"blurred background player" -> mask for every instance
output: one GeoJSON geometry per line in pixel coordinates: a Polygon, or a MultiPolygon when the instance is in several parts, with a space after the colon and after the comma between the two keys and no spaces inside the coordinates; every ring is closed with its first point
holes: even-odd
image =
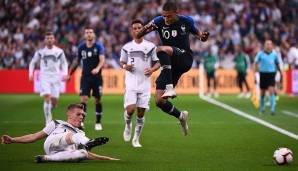
{"type": "Polygon", "coordinates": [[[291,42],[291,46],[287,55],[289,64],[292,69],[298,69],[298,40],[293,39],[291,42]]]}
{"type": "Polygon", "coordinates": [[[152,73],[159,69],[160,65],[157,58],[156,53],[156,46],[151,42],[143,39],[143,37],[139,38],[136,38],[137,33],[141,30],[143,26],[143,22],[137,19],[132,21],[130,28],[133,40],[129,42],[124,45],[121,51],[120,61],[122,68],[126,70],[125,79],[125,93],[124,104],[125,110],[124,114],[125,124],[125,129],[123,135],[125,141],[130,141],[131,135],[132,120],[132,116],[137,108],[137,116],[135,130],[132,142],[133,147],[141,147],[141,144],[139,143],[139,139],[145,120],[144,114],[145,110],[149,110],[150,99],[151,91],[151,81],[150,77],[152,73]],[[150,65],[154,62],[153,66],[150,65]]]}
{"type": "MultiPolygon", "coordinates": [[[[78,57],[73,63],[70,69],[70,75],[72,75],[75,70],[82,60],[82,74],[80,84],[80,97],[81,102],[84,106],[84,111],[87,112],[87,108],[88,96],[89,98],[92,89],[92,96],[94,96],[95,102],[95,109],[96,119],[95,130],[102,130],[101,120],[103,112],[102,111],[102,105],[101,101],[102,91],[102,74],[101,74],[104,63],[105,58],[104,53],[104,46],[100,43],[95,41],[96,36],[92,28],[87,27],[84,31],[85,42],[82,42],[78,47],[78,51],[77,53],[78,57]]],[[[82,124],[83,127],[83,121],[82,124]]]]}
{"type": "Polygon", "coordinates": [[[207,96],[209,96],[210,98],[211,94],[210,88],[211,86],[211,81],[213,81],[213,93],[214,97],[218,97],[219,95],[217,90],[217,86],[216,71],[218,69],[219,65],[217,56],[213,55],[211,51],[211,47],[209,47],[208,50],[209,51],[205,54],[204,61],[203,63],[206,74],[207,80],[207,96]]]}
{"type": "MultiPolygon", "coordinates": [[[[270,112],[273,116],[275,113],[275,76],[278,69],[280,73],[281,72],[281,68],[280,67],[277,53],[273,50],[273,44],[271,40],[266,40],[264,44],[264,49],[257,53],[254,65],[255,71],[258,71],[260,75],[260,87],[261,91],[260,106],[260,112],[262,113],[266,112],[265,111],[266,104],[265,95],[267,89],[269,91],[270,111],[270,112]]],[[[281,76],[281,81],[282,79],[282,74],[281,76]]]]}
{"type": "Polygon", "coordinates": [[[179,119],[182,129],[184,135],[187,135],[188,127],[188,112],[186,111],[180,112],[167,98],[176,98],[176,93],[174,88],[177,84],[180,77],[191,68],[193,60],[192,51],[190,48],[189,34],[191,33],[194,35],[198,36],[201,41],[207,41],[209,34],[208,32],[201,32],[195,27],[193,19],[191,17],[182,15],[178,15],[177,9],[177,5],[172,2],[166,2],[163,6],[162,11],[162,15],[155,18],[149,23],[143,27],[143,29],[138,33],[137,38],[141,38],[148,33],[154,30],[158,32],[163,46],[157,46],[157,55],[159,59],[161,66],[161,72],[156,81],[156,88],[155,101],[157,106],[163,111],[179,119]]]}
{"type": "Polygon", "coordinates": [[[43,106],[46,124],[52,121],[52,114],[51,112],[53,108],[57,106],[57,102],[59,97],[61,84],[61,81],[66,81],[68,76],[68,64],[63,50],[60,48],[54,45],[55,41],[54,34],[51,32],[45,32],[45,47],[36,51],[30,63],[29,68],[29,80],[33,82],[33,75],[35,66],[39,61],[40,71],[40,80],[41,86],[40,91],[40,95],[44,97],[44,104],[43,106]],[[61,71],[63,75],[61,80],[61,71]]]}
{"type": "Polygon", "coordinates": [[[109,139],[106,137],[101,137],[94,139],[90,139],[85,136],[85,132],[77,128],[81,126],[81,123],[84,117],[83,104],[70,104],[67,109],[67,122],[60,120],[53,120],[42,130],[38,132],[18,137],[11,137],[7,135],[3,135],[1,138],[2,144],[23,143],[31,143],[44,138],[47,137],[44,143],[44,148],[46,155],[40,155],[36,156],[35,161],[39,163],[42,162],[48,162],[53,161],[58,162],[67,161],[71,161],[75,162],[87,159],[92,160],[119,160],[111,157],[97,155],[90,152],[91,148],[107,143],[109,139]]]}
{"type": "Polygon", "coordinates": [[[235,67],[234,67],[237,73],[237,82],[240,90],[240,94],[237,96],[240,98],[244,96],[247,98],[250,98],[251,94],[249,85],[248,85],[246,77],[249,71],[250,67],[250,61],[248,56],[242,51],[242,47],[239,45],[237,46],[235,46],[235,56],[233,61],[235,62],[235,67]],[[243,86],[243,82],[245,86],[247,91],[246,90],[246,94],[244,93],[243,86]]]}

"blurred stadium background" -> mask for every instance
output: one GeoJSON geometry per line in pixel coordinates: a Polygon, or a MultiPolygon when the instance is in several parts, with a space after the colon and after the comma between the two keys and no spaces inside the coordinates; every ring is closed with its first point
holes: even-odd
{"type": "MultiPolygon", "coordinates": [[[[82,170],[203,170],[278,170],[282,168],[274,165],[271,158],[274,150],[282,145],[288,147],[294,151],[294,163],[281,169],[286,170],[298,170],[298,164],[295,160],[298,149],[298,140],[292,138],[235,115],[231,112],[223,109],[198,98],[201,87],[205,87],[206,82],[200,82],[203,78],[198,68],[209,48],[219,59],[220,70],[217,74],[220,96],[217,101],[231,106],[297,135],[298,131],[298,91],[298,0],[242,0],[183,0],[179,1],[180,13],[193,17],[200,30],[207,30],[211,33],[207,43],[201,43],[196,38],[191,36],[191,47],[194,52],[193,69],[183,76],[177,88],[179,98],[174,101],[179,107],[190,111],[190,134],[187,138],[181,136],[177,124],[172,118],[168,118],[151,103],[151,109],[146,115],[146,124],[141,141],[144,147],[140,149],[133,149],[130,144],[124,143],[122,139],[122,130],[124,126],[122,119],[123,107],[122,95],[124,91],[123,78],[124,74],[119,65],[120,48],[131,39],[128,28],[131,19],[140,18],[147,22],[160,14],[162,5],[166,0],[54,0],[50,1],[36,0],[0,0],[0,115],[0,134],[10,134],[15,136],[39,130],[44,125],[42,109],[42,99],[34,92],[38,91],[38,73],[33,84],[28,81],[28,65],[35,51],[43,46],[44,34],[46,30],[54,30],[57,45],[64,49],[69,65],[76,56],[77,45],[83,40],[83,29],[87,24],[94,27],[97,35],[97,39],[105,45],[106,64],[103,71],[104,85],[103,89],[104,125],[104,132],[97,132],[93,131],[94,115],[90,112],[87,118],[87,135],[93,136],[104,135],[111,137],[111,143],[95,152],[114,156],[123,160],[119,162],[92,162],[37,165],[33,163],[32,156],[43,153],[42,148],[43,142],[23,145],[0,146],[0,163],[4,170],[82,170]],[[281,97],[277,104],[277,116],[259,115],[250,99],[236,98],[239,91],[237,87],[233,61],[235,46],[241,45],[252,63],[256,54],[262,47],[264,40],[270,38],[275,43],[275,50],[280,54],[284,64],[284,79],[279,93],[281,97]]],[[[71,81],[67,83],[63,89],[67,95],[61,95],[58,108],[54,110],[54,118],[64,119],[65,106],[69,103],[79,101],[78,91],[79,87],[80,70],[78,70],[71,81]]],[[[153,32],[145,37],[157,44],[160,43],[158,35],[153,32]]],[[[252,70],[248,77],[250,86],[254,88],[254,80],[252,70]]],[[[156,74],[151,78],[154,82],[156,74]]],[[[95,108],[92,104],[88,108],[95,108]]]]}

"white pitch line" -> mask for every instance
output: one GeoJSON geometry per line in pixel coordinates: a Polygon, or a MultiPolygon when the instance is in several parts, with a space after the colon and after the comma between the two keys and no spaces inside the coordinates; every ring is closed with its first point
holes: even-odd
{"type": "Polygon", "coordinates": [[[297,140],[298,140],[298,135],[295,134],[279,127],[272,124],[268,122],[253,116],[240,110],[226,104],[218,101],[214,99],[204,96],[200,96],[200,98],[210,103],[223,108],[232,112],[238,115],[255,122],[269,128],[274,130],[280,133],[288,136],[297,140]]]}
{"type": "Polygon", "coordinates": [[[298,118],[298,114],[295,113],[290,111],[284,110],[281,112],[286,115],[298,118]]]}

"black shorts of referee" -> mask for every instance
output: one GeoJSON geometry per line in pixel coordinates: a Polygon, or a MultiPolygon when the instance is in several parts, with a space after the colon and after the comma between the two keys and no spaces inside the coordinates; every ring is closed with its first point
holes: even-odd
{"type": "Polygon", "coordinates": [[[267,89],[271,86],[274,87],[275,85],[275,78],[276,72],[260,72],[260,88],[263,89],[267,89]]]}

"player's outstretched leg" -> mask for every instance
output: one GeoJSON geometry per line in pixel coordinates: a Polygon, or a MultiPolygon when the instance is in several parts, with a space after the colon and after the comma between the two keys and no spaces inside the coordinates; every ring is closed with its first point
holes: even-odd
{"type": "Polygon", "coordinates": [[[127,110],[125,110],[124,114],[125,128],[123,134],[124,141],[126,141],[126,142],[130,141],[131,137],[132,120],[132,113],[130,116],[127,112],[127,110]]]}
{"type": "Polygon", "coordinates": [[[175,117],[180,121],[181,126],[183,134],[184,135],[186,136],[188,133],[188,112],[185,111],[181,112],[169,101],[162,98],[161,95],[163,94],[163,90],[156,90],[156,94],[155,99],[156,104],[160,109],[166,113],[175,117]]]}
{"type": "Polygon", "coordinates": [[[87,159],[88,153],[86,150],[80,149],[81,150],[76,150],[66,151],[58,152],[53,154],[45,155],[39,155],[35,157],[35,161],[36,163],[51,162],[78,162],[82,160],[87,159]]]}
{"type": "Polygon", "coordinates": [[[109,138],[107,137],[97,137],[99,138],[92,139],[88,141],[85,145],[85,149],[88,151],[89,151],[94,147],[106,144],[109,140],[109,138]]]}
{"type": "Polygon", "coordinates": [[[132,142],[133,147],[142,147],[142,146],[139,142],[139,138],[143,127],[144,125],[145,119],[144,117],[142,118],[137,117],[136,122],[135,130],[134,132],[134,136],[132,142]]]}

